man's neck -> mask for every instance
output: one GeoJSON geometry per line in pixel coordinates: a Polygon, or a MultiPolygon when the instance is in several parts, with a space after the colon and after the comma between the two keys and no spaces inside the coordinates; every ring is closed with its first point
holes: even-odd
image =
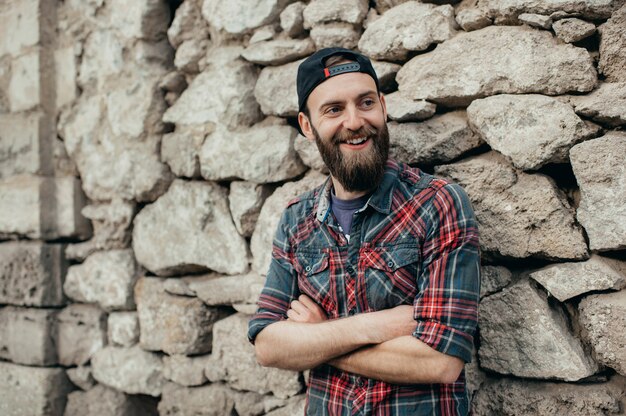
{"type": "Polygon", "coordinates": [[[346,191],[339,181],[331,175],[331,179],[333,183],[334,191],[336,197],[342,200],[350,200],[358,198],[368,194],[371,190],[361,191],[346,191]]]}

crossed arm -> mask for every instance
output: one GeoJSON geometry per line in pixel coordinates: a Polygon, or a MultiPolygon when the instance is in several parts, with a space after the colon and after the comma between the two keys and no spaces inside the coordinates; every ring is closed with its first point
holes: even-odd
{"type": "Polygon", "coordinates": [[[405,305],[386,310],[366,313],[335,320],[327,320],[324,311],[306,295],[301,295],[298,300],[293,301],[287,313],[288,319],[270,324],[258,334],[255,343],[257,359],[261,365],[299,371],[308,369],[327,363],[339,369],[371,378],[397,384],[426,383],[453,383],[458,377],[465,363],[460,359],[437,351],[411,335],[416,326],[411,306],[405,305]]]}

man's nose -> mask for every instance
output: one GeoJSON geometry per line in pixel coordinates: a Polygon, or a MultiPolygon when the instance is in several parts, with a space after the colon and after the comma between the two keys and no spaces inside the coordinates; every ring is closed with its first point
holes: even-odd
{"type": "Polygon", "coordinates": [[[352,131],[356,131],[360,129],[364,125],[364,121],[358,109],[358,108],[350,106],[346,109],[345,113],[344,128],[352,131]]]}

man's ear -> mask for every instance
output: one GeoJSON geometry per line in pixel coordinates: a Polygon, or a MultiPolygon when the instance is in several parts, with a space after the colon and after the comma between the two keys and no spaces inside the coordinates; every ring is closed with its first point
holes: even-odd
{"type": "Polygon", "coordinates": [[[379,93],[379,96],[382,108],[384,117],[384,120],[387,121],[387,116],[386,103],[385,98],[383,92],[379,93]]]}
{"type": "Polygon", "coordinates": [[[314,140],[315,138],[310,120],[309,119],[303,112],[299,112],[298,115],[298,122],[301,130],[305,137],[310,140],[314,140]]]}

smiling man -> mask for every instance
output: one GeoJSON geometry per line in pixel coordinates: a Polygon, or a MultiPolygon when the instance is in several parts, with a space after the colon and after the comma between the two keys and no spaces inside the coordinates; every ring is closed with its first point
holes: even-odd
{"type": "Polygon", "coordinates": [[[326,48],[315,53],[301,64],[298,71],[299,127],[308,140],[314,140],[331,175],[322,186],[291,201],[282,215],[273,244],[272,260],[256,313],[249,324],[249,335],[260,365],[300,371],[309,369],[306,415],[468,415],[469,409],[463,367],[470,361],[477,321],[480,264],[477,223],[467,196],[460,187],[388,158],[389,148],[385,101],[369,58],[344,48],[326,48]]]}

